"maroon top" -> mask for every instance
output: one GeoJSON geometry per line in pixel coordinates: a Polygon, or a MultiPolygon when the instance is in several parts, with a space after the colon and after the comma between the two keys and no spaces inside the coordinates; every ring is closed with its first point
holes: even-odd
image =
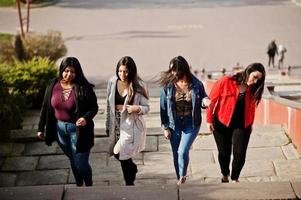
{"type": "Polygon", "coordinates": [[[54,108],[55,114],[56,119],[58,120],[70,122],[74,122],[74,120],[75,120],[73,115],[75,110],[75,102],[74,89],[71,88],[71,89],[64,90],[59,82],[57,82],[54,86],[53,88],[51,100],[51,106],[54,108]],[[68,98],[64,98],[64,96],[66,97],[68,98]],[[67,94],[70,93],[69,95],[67,94]]]}

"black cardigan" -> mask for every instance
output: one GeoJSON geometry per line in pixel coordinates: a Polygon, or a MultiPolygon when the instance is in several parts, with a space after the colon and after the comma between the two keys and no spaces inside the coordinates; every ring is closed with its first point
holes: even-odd
{"type": "MultiPolygon", "coordinates": [[[[77,152],[84,152],[88,151],[93,147],[94,143],[94,126],[93,117],[97,114],[98,108],[97,99],[94,91],[92,86],[75,85],[75,97],[76,109],[74,114],[77,120],[82,117],[86,119],[87,125],[83,126],[77,128],[78,139],[77,144],[77,152]]],[[[51,80],[50,83],[46,89],[43,101],[40,115],[40,119],[38,127],[38,132],[45,132],[45,142],[47,145],[51,145],[53,141],[57,140],[57,133],[56,124],[57,120],[54,114],[54,110],[51,105],[52,90],[54,86],[58,81],[57,77],[56,79],[51,80]]]]}

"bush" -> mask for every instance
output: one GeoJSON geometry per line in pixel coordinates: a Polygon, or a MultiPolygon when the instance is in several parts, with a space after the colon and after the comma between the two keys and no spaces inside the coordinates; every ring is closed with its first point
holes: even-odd
{"type": "Polygon", "coordinates": [[[43,98],[45,90],[49,80],[57,76],[58,70],[54,63],[47,58],[43,58],[37,57],[29,61],[23,62],[15,62],[14,66],[6,67],[2,67],[3,75],[3,79],[7,86],[11,88],[11,95],[21,95],[25,97],[26,103],[30,108],[40,108],[43,98]]]}
{"type": "Polygon", "coordinates": [[[48,60],[54,61],[66,55],[67,49],[65,45],[60,32],[54,31],[49,31],[46,35],[35,33],[31,33],[27,34],[25,38],[21,38],[20,35],[15,35],[17,36],[6,34],[0,34],[0,63],[5,63],[12,64],[16,58],[19,61],[27,60],[31,60],[35,57],[46,57],[50,59],[48,60]]]}
{"type": "Polygon", "coordinates": [[[0,33],[0,63],[12,63],[14,61],[15,57],[15,51],[13,43],[14,35],[4,33],[0,33]]]}
{"type": "Polygon", "coordinates": [[[48,60],[55,61],[62,57],[66,55],[67,51],[67,49],[62,38],[62,36],[60,32],[56,31],[49,31],[46,35],[35,33],[31,33],[26,35],[26,36],[23,40],[23,44],[25,52],[26,60],[30,60],[37,56],[40,57],[46,57],[50,59],[48,60]]]}
{"type": "Polygon", "coordinates": [[[6,84],[3,78],[3,69],[4,68],[0,67],[0,118],[0,127],[1,139],[3,139],[7,138],[9,131],[9,130],[14,129],[21,128],[22,116],[22,112],[23,114],[26,109],[25,103],[25,99],[23,96],[9,93],[9,89],[6,84]]]}

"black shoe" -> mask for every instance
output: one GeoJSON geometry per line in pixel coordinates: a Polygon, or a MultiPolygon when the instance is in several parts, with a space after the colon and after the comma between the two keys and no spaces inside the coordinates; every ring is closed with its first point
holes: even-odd
{"type": "Polygon", "coordinates": [[[228,178],[226,179],[225,180],[223,176],[221,179],[221,183],[229,183],[229,179],[228,178]]]}
{"type": "Polygon", "coordinates": [[[134,186],[135,185],[134,182],[126,182],[126,186],[134,186]]]}
{"type": "Polygon", "coordinates": [[[229,183],[229,180],[224,180],[222,177],[221,182],[222,183],[229,183]]]}

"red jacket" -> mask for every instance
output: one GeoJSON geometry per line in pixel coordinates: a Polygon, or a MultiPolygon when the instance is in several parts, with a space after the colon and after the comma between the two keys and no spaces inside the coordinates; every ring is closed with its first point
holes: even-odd
{"type": "MultiPolygon", "coordinates": [[[[217,81],[213,87],[210,93],[209,97],[211,101],[211,105],[207,108],[207,123],[213,123],[213,115],[216,115],[219,121],[228,127],[229,127],[234,110],[238,96],[239,91],[235,80],[231,80],[231,76],[226,76],[217,81]]],[[[249,87],[246,92],[245,101],[245,128],[253,124],[254,119],[255,115],[256,101],[252,99],[249,87]]]]}

